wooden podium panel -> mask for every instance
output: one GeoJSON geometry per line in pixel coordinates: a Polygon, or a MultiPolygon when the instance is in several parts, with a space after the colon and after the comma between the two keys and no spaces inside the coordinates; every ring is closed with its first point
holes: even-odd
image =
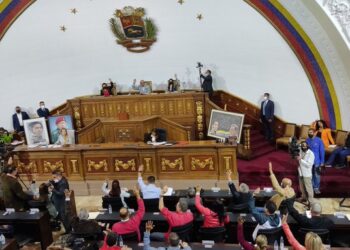
{"type": "Polygon", "coordinates": [[[148,117],[157,115],[170,120],[184,126],[190,126],[196,139],[204,139],[205,126],[205,98],[207,94],[203,92],[197,92],[193,91],[182,93],[154,93],[147,95],[122,95],[106,97],[100,96],[92,96],[78,97],[73,99],[67,100],[67,104],[61,109],[56,110],[57,113],[64,114],[70,114],[73,118],[75,127],[78,131],[83,128],[96,121],[96,119],[102,120],[109,119],[117,119],[120,113],[128,113],[130,120],[141,117],[148,117]]]}
{"type": "Polygon", "coordinates": [[[227,169],[231,169],[233,173],[233,178],[237,179],[236,147],[211,141],[188,141],[169,146],[154,146],[141,143],[116,143],[94,144],[80,144],[69,147],[51,148],[28,148],[25,146],[19,146],[14,151],[16,154],[15,163],[23,177],[30,173],[36,173],[39,180],[46,180],[51,177],[51,171],[57,168],[62,170],[69,179],[74,180],[103,180],[108,177],[109,179],[116,178],[120,180],[127,179],[136,179],[138,167],[142,163],[145,167],[145,175],[153,175],[160,179],[226,179],[225,173],[227,169]]]}

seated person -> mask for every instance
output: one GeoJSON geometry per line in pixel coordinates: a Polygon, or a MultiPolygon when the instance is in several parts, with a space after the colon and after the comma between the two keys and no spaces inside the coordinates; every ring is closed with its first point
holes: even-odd
{"type": "Polygon", "coordinates": [[[184,198],[180,198],[178,203],[176,205],[176,210],[175,212],[169,211],[169,209],[164,206],[164,194],[162,191],[162,194],[159,199],[159,209],[160,213],[164,216],[169,225],[169,228],[167,233],[165,233],[155,232],[151,234],[151,238],[158,241],[163,241],[168,239],[173,227],[176,227],[183,226],[193,221],[194,218],[192,213],[188,211],[188,205],[185,199],[184,198]]]}
{"type": "Polygon", "coordinates": [[[166,135],[166,131],[165,129],[157,128],[153,128],[150,133],[146,133],[144,137],[144,141],[145,143],[150,142],[163,142],[167,140],[166,135]]]}
{"type": "Polygon", "coordinates": [[[287,223],[287,215],[283,215],[282,221],[282,225],[284,233],[286,236],[290,245],[296,250],[313,250],[315,249],[320,250],[325,249],[323,245],[322,240],[318,235],[312,232],[308,232],[305,237],[305,244],[304,242],[305,247],[300,244],[294,237],[287,223]]]}
{"type": "Polygon", "coordinates": [[[322,217],[321,215],[322,211],[322,207],[321,204],[316,202],[311,205],[311,218],[309,218],[305,215],[301,215],[293,206],[294,202],[292,201],[288,201],[287,204],[288,211],[291,216],[297,221],[300,226],[300,227],[310,229],[326,229],[330,230],[334,225],[333,221],[330,219],[326,217],[322,217]]]}
{"type": "Polygon", "coordinates": [[[182,242],[177,234],[173,232],[169,234],[169,240],[168,238],[169,244],[169,246],[164,248],[165,247],[157,247],[159,248],[151,247],[150,244],[150,233],[153,228],[154,228],[153,223],[152,221],[148,221],[146,224],[146,230],[144,234],[144,250],[165,250],[163,249],[172,250],[179,250],[177,249],[191,250],[191,249],[186,242],[182,242]]]}
{"type": "Polygon", "coordinates": [[[325,121],[323,120],[319,120],[317,121],[316,122],[316,135],[322,139],[324,146],[324,148],[328,148],[330,146],[328,145],[333,145],[335,144],[333,138],[331,134],[331,130],[328,127],[325,121]]]}
{"type": "Polygon", "coordinates": [[[249,202],[249,208],[250,212],[257,222],[258,224],[255,229],[252,236],[254,240],[256,239],[258,231],[260,230],[269,229],[280,227],[281,227],[281,220],[278,214],[276,214],[276,210],[277,208],[275,204],[270,200],[267,201],[264,208],[264,213],[261,213],[256,209],[255,204],[255,199],[252,197],[249,202]]]}
{"type": "Polygon", "coordinates": [[[115,81],[114,83],[110,77],[109,79],[109,84],[108,88],[109,86],[109,91],[111,95],[117,95],[117,90],[115,81]]]}
{"type": "Polygon", "coordinates": [[[331,154],[325,164],[327,166],[325,167],[330,167],[334,166],[337,168],[345,168],[347,165],[347,156],[349,156],[350,154],[350,133],[348,133],[344,146],[337,147],[331,154]]]}
{"type": "Polygon", "coordinates": [[[111,91],[110,87],[108,87],[107,83],[102,83],[102,87],[100,91],[100,95],[103,96],[107,97],[111,95],[112,94],[111,91]]]}
{"type": "Polygon", "coordinates": [[[128,207],[124,199],[125,197],[129,199],[130,195],[125,188],[121,189],[120,186],[119,181],[117,180],[113,180],[112,182],[111,189],[108,188],[108,180],[105,180],[105,181],[102,186],[102,192],[103,192],[105,196],[114,197],[120,197],[124,207],[128,207]]]}
{"type": "Polygon", "coordinates": [[[137,200],[138,208],[137,212],[132,216],[130,216],[128,209],[124,207],[119,210],[121,221],[116,223],[112,226],[112,231],[118,234],[119,235],[128,234],[136,232],[138,235],[138,240],[140,241],[141,240],[140,229],[139,231],[140,224],[145,213],[145,208],[144,203],[140,196],[140,191],[137,187],[134,191],[135,196],[137,200]]]}
{"type": "Polygon", "coordinates": [[[244,250],[265,250],[269,249],[268,246],[268,241],[266,236],[262,234],[258,235],[255,240],[255,245],[252,244],[246,241],[244,237],[243,229],[243,225],[244,221],[243,217],[239,216],[238,218],[237,229],[237,238],[239,243],[244,250]]]}
{"type": "Polygon", "coordinates": [[[81,208],[78,214],[78,216],[73,217],[71,224],[73,234],[74,233],[88,235],[94,236],[98,236],[102,234],[102,230],[97,221],[93,220],[89,220],[89,215],[88,211],[84,208],[81,208]]]}
{"type": "Polygon", "coordinates": [[[133,90],[138,90],[140,95],[146,95],[151,93],[151,87],[147,84],[146,84],[144,80],[140,80],[140,83],[137,87],[136,84],[136,80],[134,80],[134,82],[132,86],[133,90]]]}
{"type": "Polygon", "coordinates": [[[188,207],[192,213],[198,212],[197,211],[195,206],[195,202],[196,192],[195,188],[191,187],[189,189],[188,187],[186,201],[187,201],[188,207]]]}
{"type": "Polygon", "coordinates": [[[144,166],[142,165],[140,165],[138,171],[138,184],[142,193],[143,199],[157,199],[159,198],[161,193],[161,189],[155,185],[155,177],[153,176],[149,176],[147,179],[147,183],[144,183],[143,179],[142,178],[142,173],[144,170],[144,166]]]}
{"type": "Polygon", "coordinates": [[[248,185],[244,183],[241,183],[237,192],[237,190],[232,180],[231,176],[233,171],[229,170],[226,172],[226,174],[228,181],[228,185],[231,193],[233,197],[233,199],[232,203],[228,206],[228,210],[233,210],[229,208],[231,208],[235,205],[242,204],[248,204],[249,200],[252,198],[252,194],[250,192],[248,185]]]}
{"type": "Polygon", "coordinates": [[[204,218],[203,226],[201,227],[205,228],[222,227],[223,227],[225,223],[229,223],[229,218],[226,214],[225,216],[225,211],[223,203],[218,199],[211,203],[209,207],[205,207],[201,204],[200,195],[201,187],[197,185],[196,190],[195,205],[200,214],[202,214],[204,218]]]}
{"type": "Polygon", "coordinates": [[[118,240],[118,235],[112,232],[108,229],[105,232],[104,230],[105,235],[102,247],[100,247],[100,250],[131,250],[131,248],[128,248],[125,244],[123,247],[117,246],[118,240]]]}
{"type": "Polygon", "coordinates": [[[277,193],[270,198],[270,200],[274,202],[278,210],[283,200],[288,199],[295,197],[295,192],[293,188],[292,187],[292,181],[288,178],[283,178],[280,186],[279,182],[273,172],[272,164],[273,163],[269,162],[269,169],[271,182],[274,189],[277,193]]]}

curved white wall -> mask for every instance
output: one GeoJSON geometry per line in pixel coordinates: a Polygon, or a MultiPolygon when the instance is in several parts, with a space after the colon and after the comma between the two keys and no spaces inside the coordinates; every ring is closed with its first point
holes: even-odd
{"type": "Polygon", "coordinates": [[[175,1],[154,0],[142,1],[108,0],[100,1],[38,0],[14,23],[0,43],[0,82],[9,94],[0,100],[1,126],[12,128],[10,117],[16,105],[26,107],[33,114],[39,100],[45,100],[48,107],[54,107],[75,96],[97,93],[100,83],[111,77],[126,91],[133,78],[151,80],[157,84],[164,84],[167,79],[177,73],[180,79],[188,85],[198,82],[198,73],[195,65],[198,60],[213,70],[215,88],[229,91],[253,103],[258,103],[263,92],[270,92],[276,104],[276,114],[285,120],[300,123],[309,123],[319,116],[316,101],[308,79],[300,63],[290,48],[277,31],[258,13],[250,6],[243,1],[221,0],[220,4],[213,0],[187,1],[181,6],[175,1]],[[127,5],[145,7],[148,16],[154,19],[159,28],[158,40],[147,53],[133,54],[117,44],[109,29],[108,21],[116,8],[121,8],[127,5]],[[195,19],[197,13],[202,13],[205,18],[201,21],[195,19]],[[78,12],[75,16],[70,13],[70,8],[77,8],[78,12]],[[66,32],[59,31],[60,24],[68,27],[66,32]]]}

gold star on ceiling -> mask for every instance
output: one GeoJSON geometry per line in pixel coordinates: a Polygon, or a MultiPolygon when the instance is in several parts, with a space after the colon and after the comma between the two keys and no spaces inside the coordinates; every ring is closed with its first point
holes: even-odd
{"type": "Polygon", "coordinates": [[[203,16],[202,14],[197,14],[197,17],[195,17],[199,20],[200,20],[204,17],[203,16]]]}
{"type": "Polygon", "coordinates": [[[63,25],[64,26],[60,26],[60,30],[64,32],[65,32],[67,28],[63,25]]]}
{"type": "Polygon", "coordinates": [[[184,2],[184,0],[178,0],[178,3],[182,5],[184,2]]]}
{"type": "Polygon", "coordinates": [[[76,8],[72,8],[74,9],[71,9],[71,13],[76,14],[78,12],[76,8]]]}

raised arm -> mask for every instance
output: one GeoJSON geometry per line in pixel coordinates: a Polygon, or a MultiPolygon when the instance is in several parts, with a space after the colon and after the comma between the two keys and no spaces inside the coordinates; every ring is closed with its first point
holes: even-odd
{"type": "Polygon", "coordinates": [[[140,165],[138,171],[138,184],[141,190],[141,193],[145,188],[146,186],[142,178],[142,173],[144,169],[144,166],[142,165],[140,165]]]}
{"type": "Polygon", "coordinates": [[[287,216],[289,215],[283,215],[282,222],[282,224],[283,230],[288,240],[288,241],[292,247],[296,250],[304,250],[305,248],[296,240],[294,236],[290,230],[289,225],[287,223],[287,216]]]}
{"type": "Polygon", "coordinates": [[[164,190],[161,190],[161,193],[159,199],[159,211],[161,211],[165,208],[164,203],[164,190]]]}
{"type": "Polygon", "coordinates": [[[273,187],[275,191],[281,195],[284,195],[284,190],[280,185],[276,177],[273,172],[272,164],[273,163],[269,162],[269,169],[271,182],[273,187]]]}
{"type": "Polygon", "coordinates": [[[195,205],[196,209],[202,214],[205,215],[209,215],[211,212],[211,210],[207,208],[202,205],[200,199],[200,195],[201,187],[199,186],[196,187],[195,205]]]}
{"type": "Polygon", "coordinates": [[[238,217],[237,232],[237,237],[239,242],[243,249],[248,250],[254,250],[254,248],[250,243],[245,240],[243,231],[243,227],[244,219],[240,216],[238,217]]]}
{"type": "Polygon", "coordinates": [[[101,188],[103,193],[105,194],[103,195],[109,195],[110,190],[108,188],[108,180],[105,180],[104,183],[103,183],[101,188]]]}
{"type": "Polygon", "coordinates": [[[141,197],[140,196],[140,190],[137,188],[135,188],[134,191],[135,196],[137,200],[138,205],[138,209],[134,217],[132,218],[136,218],[136,219],[141,222],[142,219],[145,213],[145,208],[144,203],[141,197]]]}
{"type": "Polygon", "coordinates": [[[226,171],[226,174],[228,182],[228,186],[232,195],[235,199],[238,199],[240,195],[235,186],[233,182],[232,181],[231,174],[232,176],[232,172],[230,169],[226,171]]]}

